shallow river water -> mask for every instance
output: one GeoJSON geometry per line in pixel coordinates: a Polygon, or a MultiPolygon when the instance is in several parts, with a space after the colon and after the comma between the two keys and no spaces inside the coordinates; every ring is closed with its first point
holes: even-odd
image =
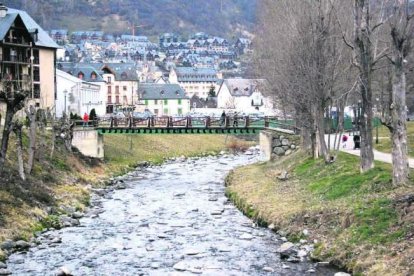
{"type": "Polygon", "coordinates": [[[30,248],[29,252],[11,255],[7,264],[13,275],[53,275],[63,266],[76,275],[192,275],[196,274],[209,275],[334,275],[335,270],[323,267],[318,268],[311,262],[291,263],[282,261],[277,250],[282,243],[279,236],[268,229],[257,227],[228,201],[224,194],[224,177],[233,167],[257,161],[258,155],[241,155],[235,156],[208,157],[177,162],[170,162],[158,167],[141,168],[125,179],[126,189],[116,190],[103,197],[94,196],[91,208],[81,220],[81,226],[67,228],[42,234],[60,238],[62,242],[30,248]]]}

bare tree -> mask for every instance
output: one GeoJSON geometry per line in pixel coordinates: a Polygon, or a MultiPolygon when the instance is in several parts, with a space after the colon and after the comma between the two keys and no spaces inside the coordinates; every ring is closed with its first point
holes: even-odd
{"type": "Polygon", "coordinates": [[[2,81],[2,89],[0,92],[0,100],[6,103],[6,108],[5,121],[2,138],[1,144],[0,155],[0,172],[4,169],[10,134],[13,130],[13,118],[16,113],[24,107],[25,101],[29,94],[29,92],[22,89],[14,89],[12,81],[7,77],[2,81]]]}
{"type": "MultiPolygon", "coordinates": [[[[312,153],[315,158],[322,156],[326,161],[330,161],[330,154],[325,141],[326,121],[326,114],[330,117],[330,108],[338,94],[348,89],[337,89],[344,83],[343,76],[348,69],[344,64],[351,52],[343,46],[339,31],[339,25],[334,17],[334,10],[330,1],[324,0],[311,1],[289,0],[279,1],[263,0],[261,8],[261,21],[260,26],[261,30],[258,34],[256,57],[255,61],[259,70],[268,80],[283,107],[288,106],[295,110],[295,116],[299,126],[302,130],[302,140],[306,148],[312,153]]],[[[335,1],[336,6],[342,1],[335,1]]]]}
{"type": "Polygon", "coordinates": [[[34,159],[36,148],[36,132],[37,128],[36,117],[36,110],[34,106],[30,105],[29,107],[25,109],[26,114],[29,124],[29,139],[28,158],[26,170],[27,174],[31,174],[32,169],[33,167],[34,159]]]}
{"type": "Polygon", "coordinates": [[[388,22],[391,48],[389,60],[391,63],[391,74],[390,83],[392,87],[390,90],[390,99],[388,107],[388,117],[383,121],[391,132],[392,150],[393,176],[393,184],[398,185],[407,184],[409,173],[407,145],[407,134],[406,123],[407,119],[406,104],[406,87],[407,59],[411,49],[414,32],[414,26],[413,22],[414,12],[408,0],[391,0],[389,4],[390,18],[388,22]]]}

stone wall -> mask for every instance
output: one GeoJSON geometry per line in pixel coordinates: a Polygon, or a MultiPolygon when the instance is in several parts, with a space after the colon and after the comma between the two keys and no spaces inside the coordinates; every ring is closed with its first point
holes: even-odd
{"type": "Polygon", "coordinates": [[[296,135],[288,133],[284,133],[277,131],[265,130],[260,133],[260,144],[262,152],[264,153],[267,160],[275,159],[280,157],[289,155],[291,154],[299,149],[299,144],[300,138],[296,135]]]}

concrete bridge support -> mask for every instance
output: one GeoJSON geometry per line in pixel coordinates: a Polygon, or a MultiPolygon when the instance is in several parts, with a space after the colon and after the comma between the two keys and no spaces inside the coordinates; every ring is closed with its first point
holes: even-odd
{"type": "Polygon", "coordinates": [[[104,139],[102,134],[99,134],[97,130],[93,129],[74,129],[73,136],[72,145],[78,149],[83,155],[90,157],[102,159],[104,158],[104,139]]]}

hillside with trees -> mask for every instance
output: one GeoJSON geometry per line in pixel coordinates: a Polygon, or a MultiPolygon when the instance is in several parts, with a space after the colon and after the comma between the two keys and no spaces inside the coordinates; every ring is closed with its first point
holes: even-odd
{"type": "Polygon", "coordinates": [[[111,33],[132,32],[132,26],[135,26],[135,33],[149,35],[157,35],[164,32],[175,32],[185,35],[193,32],[202,31],[215,35],[235,35],[252,28],[255,20],[256,0],[211,0],[207,1],[191,0],[116,0],[112,1],[106,0],[97,1],[91,0],[39,0],[35,1],[27,0],[7,0],[3,3],[9,7],[26,10],[45,29],[66,28],[71,31],[80,29],[91,30],[101,30],[111,33]]]}

